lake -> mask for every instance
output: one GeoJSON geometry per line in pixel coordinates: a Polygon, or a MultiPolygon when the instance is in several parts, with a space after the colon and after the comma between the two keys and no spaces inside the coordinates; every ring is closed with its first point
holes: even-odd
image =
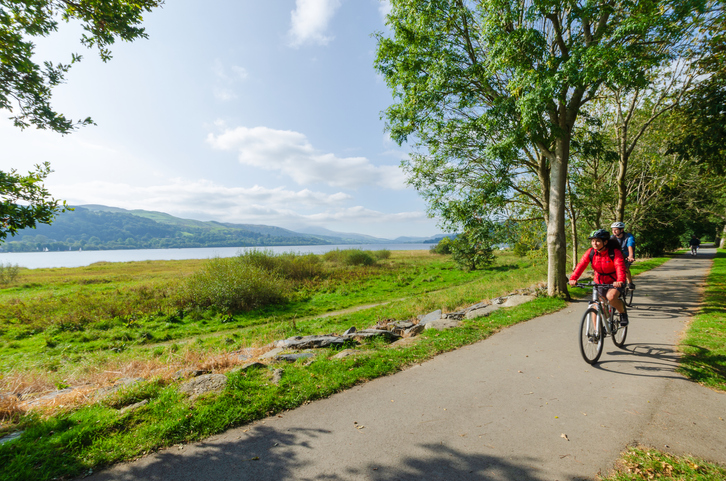
{"type": "Polygon", "coordinates": [[[428,250],[432,244],[360,244],[358,245],[330,245],[296,246],[238,247],[159,249],[118,250],[78,251],[65,251],[18,253],[10,253],[0,252],[0,264],[9,264],[32,269],[39,268],[72,267],[82,267],[98,262],[123,262],[153,260],[167,260],[206,259],[216,257],[232,257],[243,251],[254,250],[269,250],[276,254],[289,252],[323,254],[328,251],[337,249],[390,250],[428,250]]]}

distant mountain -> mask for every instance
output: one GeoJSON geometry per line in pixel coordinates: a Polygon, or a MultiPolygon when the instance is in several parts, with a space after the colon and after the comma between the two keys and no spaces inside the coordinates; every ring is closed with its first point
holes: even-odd
{"type": "Polygon", "coordinates": [[[305,228],[298,232],[278,227],[265,225],[224,223],[213,221],[200,221],[180,218],[161,212],[125,209],[100,205],[91,204],[76,206],[75,210],[59,214],[51,225],[39,224],[36,229],[23,229],[15,236],[0,242],[0,251],[15,252],[73,250],[141,249],[148,248],[217,247],[252,247],[306,245],[408,243],[433,242],[431,237],[400,237],[393,241],[360,234],[336,232],[321,228],[305,228]]]}

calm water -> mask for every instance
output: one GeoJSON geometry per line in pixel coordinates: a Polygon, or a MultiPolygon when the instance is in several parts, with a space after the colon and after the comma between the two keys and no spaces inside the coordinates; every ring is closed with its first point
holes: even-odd
{"type": "Polygon", "coordinates": [[[6,253],[0,252],[0,263],[16,265],[28,268],[76,267],[86,266],[100,261],[113,262],[122,262],[152,260],[169,260],[202,259],[217,257],[232,257],[243,251],[258,249],[270,250],[276,253],[292,252],[322,254],[331,250],[339,249],[388,250],[428,250],[432,244],[362,244],[358,245],[279,246],[261,247],[184,248],[176,249],[148,249],[126,250],[82,251],[42,252],[24,253],[6,253]]]}

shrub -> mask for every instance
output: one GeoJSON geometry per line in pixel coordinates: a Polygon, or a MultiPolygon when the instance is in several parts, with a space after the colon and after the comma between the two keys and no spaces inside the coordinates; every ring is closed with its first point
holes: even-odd
{"type": "Polygon", "coordinates": [[[18,277],[20,268],[17,264],[13,265],[9,263],[5,264],[0,262],[0,285],[6,285],[16,281],[18,277]]]}
{"type": "Polygon", "coordinates": [[[234,258],[218,258],[210,259],[202,269],[188,278],[185,285],[185,293],[186,301],[193,306],[205,308],[211,307],[223,312],[230,312],[244,310],[249,310],[271,304],[285,302],[288,297],[288,288],[283,280],[274,273],[246,262],[240,257],[234,258]]]}
{"type": "Polygon", "coordinates": [[[345,257],[343,261],[344,264],[350,266],[369,266],[375,264],[376,262],[372,255],[367,251],[356,249],[353,249],[345,251],[345,257]]]}
{"type": "Polygon", "coordinates": [[[453,260],[461,270],[474,270],[484,268],[490,265],[494,261],[493,249],[491,245],[490,240],[485,234],[479,231],[470,231],[458,236],[451,246],[453,260]]]}
{"type": "Polygon", "coordinates": [[[451,249],[453,242],[449,237],[444,237],[435,245],[430,248],[431,252],[442,255],[447,255],[452,253],[451,249]]]}
{"type": "Polygon", "coordinates": [[[387,249],[382,249],[373,252],[374,257],[378,260],[382,260],[389,259],[391,255],[391,251],[387,249]]]}
{"type": "Polygon", "coordinates": [[[253,250],[239,255],[238,258],[242,263],[254,266],[287,279],[299,281],[320,277],[325,273],[320,259],[317,255],[309,254],[302,255],[294,253],[287,253],[275,256],[271,251],[265,251],[253,250]]]}

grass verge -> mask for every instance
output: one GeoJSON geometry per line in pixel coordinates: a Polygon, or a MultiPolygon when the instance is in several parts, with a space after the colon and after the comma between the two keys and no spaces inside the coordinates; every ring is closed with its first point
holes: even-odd
{"type": "Polygon", "coordinates": [[[713,463],[709,463],[693,457],[687,456],[680,457],[664,453],[657,450],[641,447],[630,447],[627,452],[623,453],[617,472],[600,480],[605,481],[634,481],[659,479],[666,480],[711,481],[721,481],[726,479],[726,469],[713,463]]]}
{"type": "Polygon", "coordinates": [[[726,391],[726,250],[718,249],[711,271],[707,278],[704,303],[702,309],[692,320],[686,336],[682,341],[680,347],[683,353],[679,370],[682,374],[699,383],[718,390],[726,391]]]}

